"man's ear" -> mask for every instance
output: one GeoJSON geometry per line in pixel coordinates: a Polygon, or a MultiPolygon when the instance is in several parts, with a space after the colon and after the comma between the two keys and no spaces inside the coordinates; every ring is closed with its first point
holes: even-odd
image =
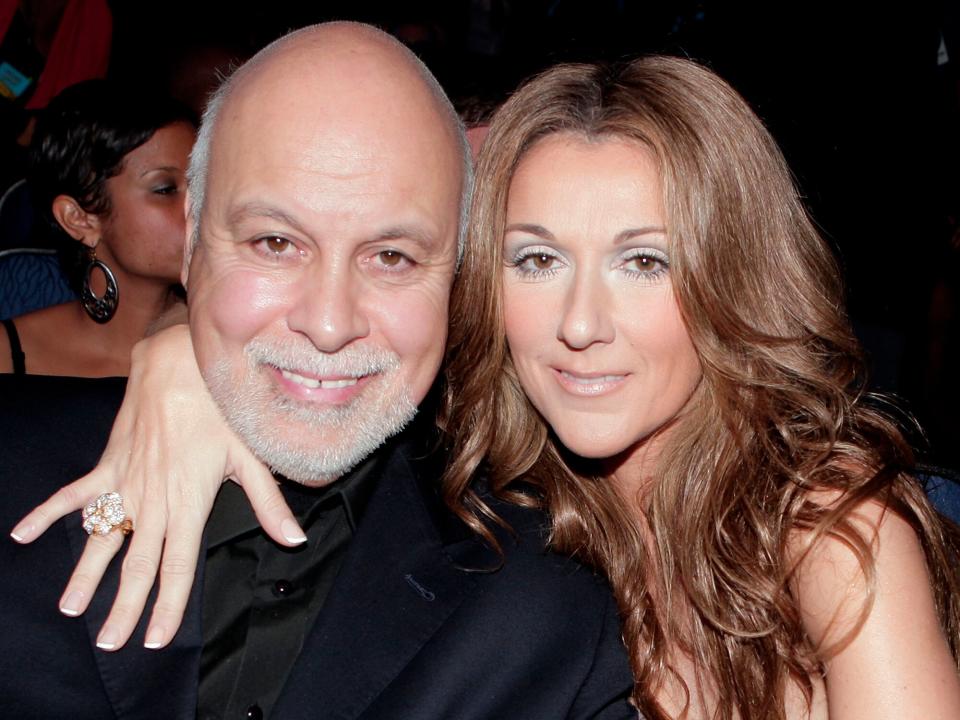
{"type": "Polygon", "coordinates": [[[188,194],[184,204],[185,218],[185,230],[184,245],[180,277],[182,286],[186,289],[188,285],[189,266],[192,258],[195,243],[194,236],[197,225],[195,221],[190,195],[188,194]]]}
{"type": "Polygon", "coordinates": [[[52,201],[52,214],[58,223],[68,235],[91,248],[95,248],[101,237],[101,221],[98,215],[85,211],[73,197],[61,194],[52,201]]]}

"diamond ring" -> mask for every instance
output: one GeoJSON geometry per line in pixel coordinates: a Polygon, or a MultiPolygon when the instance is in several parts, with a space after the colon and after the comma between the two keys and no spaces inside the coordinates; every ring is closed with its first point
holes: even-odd
{"type": "Polygon", "coordinates": [[[83,529],[90,535],[96,534],[105,535],[118,528],[125,535],[133,531],[133,522],[126,516],[123,506],[122,496],[117,492],[108,492],[100,495],[84,507],[82,511],[83,523],[83,529]]]}

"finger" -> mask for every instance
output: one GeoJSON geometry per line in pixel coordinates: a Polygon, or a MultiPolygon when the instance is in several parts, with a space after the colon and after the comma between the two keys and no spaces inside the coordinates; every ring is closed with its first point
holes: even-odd
{"type": "Polygon", "coordinates": [[[105,570],[113,557],[122,545],[123,537],[120,532],[112,532],[105,535],[93,535],[89,537],[79,561],[60,600],[59,607],[62,613],[69,616],[76,616],[85,611],[94,592],[99,584],[105,570]]]}
{"type": "Polygon", "coordinates": [[[291,512],[273,476],[267,468],[250,454],[237,469],[235,480],[244,490],[261,525],[270,537],[280,544],[291,547],[301,544],[307,540],[306,536],[291,512]]]}
{"type": "Polygon", "coordinates": [[[158,649],[169,643],[179,627],[193,586],[204,525],[205,516],[199,515],[190,517],[178,512],[171,519],[167,529],[167,536],[160,568],[160,589],[153,609],[144,644],[147,649],[158,649]]]}
{"type": "Polygon", "coordinates": [[[55,522],[65,516],[82,508],[93,498],[103,491],[105,487],[109,488],[113,487],[112,473],[95,470],[94,471],[63,487],[34,509],[18,522],[9,535],[16,541],[22,543],[29,543],[39,537],[55,522]]]}
{"type": "Polygon", "coordinates": [[[122,563],[120,583],[112,608],[98,635],[97,646],[105,650],[117,650],[127,642],[143,613],[147,598],[155,582],[163,547],[166,518],[164,513],[156,512],[145,514],[139,522],[128,547],[122,563]]]}

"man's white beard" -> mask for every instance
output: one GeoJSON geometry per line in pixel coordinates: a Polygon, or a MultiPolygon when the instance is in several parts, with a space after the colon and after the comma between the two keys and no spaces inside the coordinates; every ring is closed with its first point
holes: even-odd
{"type": "Polygon", "coordinates": [[[400,374],[400,358],[391,351],[376,347],[349,347],[333,354],[321,353],[311,346],[295,345],[287,341],[282,344],[255,337],[244,348],[245,369],[241,378],[237,378],[228,360],[221,360],[203,373],[211,393],[232,429],[259,459],[270,467],[273,472],[306,485],[325,485],[342,476],[381,446],[386,439],[399,432],[416,415],[416,407],[410,398],[400,374]],[[352,401],[345,405],[321,407],[300,402],[282,393],[267,374],[267,366],[321,376],[372,376],[368,383],[352,401]]]}

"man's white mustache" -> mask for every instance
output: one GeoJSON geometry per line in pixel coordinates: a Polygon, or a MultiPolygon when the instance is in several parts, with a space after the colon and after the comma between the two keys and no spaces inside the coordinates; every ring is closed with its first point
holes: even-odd
{"type": "Polygon", "coordinates": [[[253,363],[270,365],[284,370],[321,377],[363,377],[397,370],[400,366],[400,357],[394,352],[377,346],[348,346],[334,353],[325,353],[314,348],[301,345],[295,345],[288,342],[278,343],[260,338],[253,338],[245,347],[245,353],[253,363]]]}

